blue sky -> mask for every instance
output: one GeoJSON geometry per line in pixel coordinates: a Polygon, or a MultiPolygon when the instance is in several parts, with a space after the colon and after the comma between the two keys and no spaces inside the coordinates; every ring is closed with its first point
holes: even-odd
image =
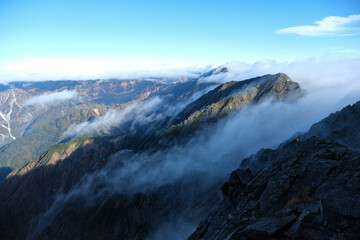
{"type": "Polygon", "coordinates": [[[129,60],[195,62],[204,63],[238,61],[253,62],[262,59],[271,59],[279,61],[290,61],[312,57],[321,57],[326,56],[343,58],[360,56],[360,21],[356,18],[349,22],[339,29],[335,28],[317,34],[309,33],[306,28],[301,34],[295,33],[301,29],[287,29],[287,28],[311,25],[330,16],[347,17],[360,14],[360,0],[296,1],[242,1],[232,0],[162,1],[154,0],[114,1],[104,0],[100,1],[84,0],[42,1],[0,0],[0,66],[28,59],[60,59],[129,60]]]}

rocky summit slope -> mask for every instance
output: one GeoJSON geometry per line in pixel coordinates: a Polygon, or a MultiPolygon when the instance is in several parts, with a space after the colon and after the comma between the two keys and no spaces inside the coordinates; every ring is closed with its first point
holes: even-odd
{"type": "Polygon", "coordinates": [[[360,127],[357,120],[360,112],[360,101],[352,106],[349,106],[314,125],[309,132],[301,136],[302,140],[296,139],[284,144],[276,150],[264,149],[252,156],[242,161],[240,168],[232,172],[228,181],[222,185],[222,189],[224,200],[220,207],[203,220],[196,230],[188,239],[334,239],[360,239],[360,153],[354,150],[359,148],[360,142],[352,142],[353,138],[358,140],[360,127]],[[342,143],[350,143],[350,148],[333,140],[334,139],[342,143]]]}
{"type": "Polygon", "coordinates": [[[204,95],[186,107],[181,113],[177,115],[168,131],[170,133],[182,131],[191,131],[199,125],[211,121],[215,121],[234,111],[238,111],[243,107],[250,104],[255,104],[262,100],[272,98],[278,100],[288,97],[290,92],[292,97],[298,97],[301,93],[299,84],[293,81],[284,73],[279,73],[274,75],[266,75],[242,81],[233,81],[222,84],[213,90],[204,95]]]}

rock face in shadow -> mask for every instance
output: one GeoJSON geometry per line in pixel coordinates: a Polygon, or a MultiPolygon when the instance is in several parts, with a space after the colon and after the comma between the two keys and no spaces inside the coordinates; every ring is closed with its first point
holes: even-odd
{"type": "Polygon", "coordinates": [[[205,219],[188,239],[324,239],[360,239],[360,154],[357,150],[360,146],[360,142],[351,142],[352,139],[358,139],[360,126],[357,119],[360,101],[352,106],[349,106],[314,125],[309,132],[301,136],[304,140],[296,139],[284,144],[276,150],[264,149],[242,161],[240,168],[232,172],[228,181],[223,184],[222,189],[224,199],[222,205],[205,219]],[[350,142],[352,149],[339,143],[333,139],[343,143],[350,142]],[[315,133],[322,137],[310,136],[315,133]],[[351,128],[353,134],[348,134],[351,128]]]}

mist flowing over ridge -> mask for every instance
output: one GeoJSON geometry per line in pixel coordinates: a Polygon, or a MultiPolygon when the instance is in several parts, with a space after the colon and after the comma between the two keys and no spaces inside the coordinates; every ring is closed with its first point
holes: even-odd
{"type": "Polygon", "coordinates": [[[360,0],[322,1],[243,1],[233,0],[225,1],[113,1],[64,0],[60,1],[0,1],[0,240],[99,240],[301,240],[360,240],[360,0]]]}

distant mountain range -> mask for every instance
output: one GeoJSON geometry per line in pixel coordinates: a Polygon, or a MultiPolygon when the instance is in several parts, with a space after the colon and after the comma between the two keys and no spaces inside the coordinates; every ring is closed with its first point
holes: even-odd
{"type": "MultiPolygon", "coordinates": [[[[212,84],[199,83],[195,80],[190,80],[186,82],[169,83],[157,81],[133,80],[116,80],[102,81],[98,81],[72,81],[54,82],[16,83],[17,88],[8,89],[0,93],[0,166],[5,167],[9,167],[13,169],[18,168],[31,161],[35,160],[52,145],[59,143],[64,140],[63,133],[73,124],[90,121],[99,116],[103,115],[110,109],[123,109],[134,101],[143,101],[151,98],[155,96],[167,97],[167,101],[174,102],[189,98],[195,93],[204,90],[212,84]],[[59,104],[55,103],[51,104],[39,104],[31,106],[24,106],[27,100],[37,96],[44,96],[63,91],[64,89],[74,90],[77,94],[77,98],[64,101],[59,104]]],[[[100,135],[104,133],[99,129],[100,135]]]]}
{"type": "Polygon", "coordinates": [[[218,84],[199,80],[216,75],[221,77],[230,71],[224,66],[202,74],[199,78],[182,81],[139,80],[77,81],[18,83],[0,93],[2,126],[1,130],[0,171],[0,239],[159,239],[181,233],[185,239],[198,226],[189,239],[284,239],[305,238],[312,239],[338,237],[356,239],[360,236],[359,173],[359,117],[360,103],[349,106],[313,125],[309,131],[298,135],[281,144],[277,150],[263,149],[244,160],[239,159],[239,168],[231,173],[228,182],[221,174],[216,177],[207,173],[204,166],[195,169],[187,168],[182,149],[188,149],[199,136],[206,137],[215,125],[265,101],[272,103],[297,101],[305,94],[298,84],[283,73],[218,84]],[[72,98],[47,104],[27,105],[29,99],[63,92],[65,90],[73,91],[77,94],[72,98]],[[169,175],[166,171],[174,168],[182,173],[178,176],[169,175]]]}

